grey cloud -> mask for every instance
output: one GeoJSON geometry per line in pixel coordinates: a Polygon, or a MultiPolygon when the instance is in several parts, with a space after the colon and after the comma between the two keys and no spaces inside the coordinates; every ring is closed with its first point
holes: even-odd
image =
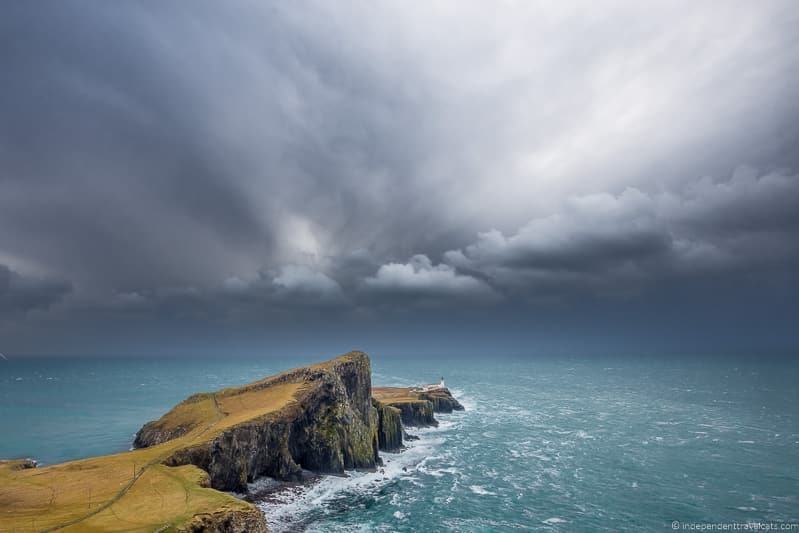
{"type": "Polygon", "coordinates": [[[286,265],[281,268],[271,281],[279,299],[294,301],[302,300],[315,305],[338,304],[344,301],[344,295],[340,285],[335,281],[325,274],[306,265],[286,265]]]}
{"type": "Polygon", "coordinates": [[[24,276],[4,265],[0,264],[0,319],[26,313],[35,310],[45,310],[64,299],[72,290],[72,285],[66,281],[24,276]]]}
{"type": "Polygon", "coordinates": [[[760,175],[753,169],[741,167],[728,180],[716,182],[707,177],[689,184],[681,190],[647,194],[635,189],[627,189],[618,195],[604,194],[570,197],[557,212],[545,217],[534,219],[509,236],[497,230],[481,233],[473,244],[444,254],[445,262],[465,272],[478,273],[500,286],[537,290],[618,286],[631,283],[664,281],[676,276],[691,276],[748,269],[750,275],[764,268],[792,264],[796,261],[799,250],[795,237],[799,230],[799,176],[776,171],[760,175]]]}
{"type": "Polygon", "coordinates": [[[496,230],[479,234],[478,240],[461,251],[451,251],[444,255],[452,263],[467,267],[476,263],[487,265],[502,265],[509,268],[576,271],[593,270],[609,264],[650,258],[662,253],[670,248],[670,236],[658,223],[649,198],[636,189],[628,189],[618,196],[602,194],[571,198],[560,212],[533,220],[508,237],[496,230]]]}
{"type": "Polygon", "coordinates": [[[61,1],[45,9],[32,3],[9,7],[3,22],[3,102],[0,106],[0,246],[9,253],[49,265],[75,281],[78,291],[127,291],[187,284],[209,287],[228,276],[251,277],[258,271],[301,259],[291,220],[305,220],[317,238],[312,254],[334,258],[368,248],[379,264],[420,253],[435,257],[487,226],[510,232],[532,216],[544,216],[566,196],[601,193],[627,183],[648,192],[650,178],[666,183],[748,162],[790,165],[799,163],[790,149],[799,110],[792,95],[799,79],[790,34],[791,2],[761,6],[734,2],[724,11],[693,3],[659,7],[655,15],[633,3],[602,9],[602,16],[552,6],[546,18],[533,6],[492,9],[493,27],[486,29],[483,7],[443,4],[440,11],[409,10],[402,4],[332,7],[319,1],[293,5],[199,2],[191,6],[93,6],[61,1]],[[464,28],[442,43],[439,29],[452,23],[464,28]],[[563,27],[579,28],[580,39],[568,39],[563,27]]]}
{"type": "Polygon", "coordinates": [[[724,7],[680,0],[656,6],[629,1],[608,5],[468,4],[444,1],[435,9],[411,9],[403,2],[364,4],[229,2],[91,4],[68,1],[48,3],[21,2],[5,8],[0,26],[0,257],[10,265],[31,264],[73,284],[66,318],[89,321],[82,313],[159,316],[166,327],[172,317],[257,322],[278,314],[363,310],[417,301],[439,301],[455,307],[532,290],[568,294],[574,291],[611,290],[706,272],[735,272],[751,278],[750,266],[790,277],[797,231],[794,174],[799,166],[799,50],[795,30],[799,17],[792,1],[729,1],[724,7]],[[743,162],[766,170],[754,179],[744,170],[732,180],[697,179],[698,175],[725,176],[743,162]]]}
{"type": "Polygon", "coordinates": [[[222,322],[234,319],[258,322],[283,313],[302,315],[335,307],[342,308],[348,306],[347,297],[338,283],[323,272],[309,265],[289,264],[274,270],[261,271],[256,277],[247,280],[232,276],[211,287],[203,288],[184,286],[116,293],[112,298],[105,298],[83,303],[83,307],[90,312],[104,312],[143,313],[168,319],[175,319],[197,316],[213,322],[222,322]]]}
{"type": "Polygon", "coordinates": [[[381,265],[374,275],[364,280],[364,288],[369,292],[396,297],[402,300],[410,299],[422,302],[439,299],[445,302],[453,300],[496,301],[498,296],[491,287],[482,281],[471,276],[458,273],[453,267],[445,264],[434,265],[427,256],[419,254],[412,257],[408,263],[390,263],[381,265]]]}
{"type": "Polygon", "coordinates": [[[665,193],[659,197],[659,212],[662,217],[690,232],[697,232],[710,236],[714,235],[773,232],[789,233],[799,228],[799,184],[799,175],[793,175],[786,170],[778,170],[760,174],[755,168],[740,165],[733,173],[730,179],[717,181],[707,176],[687,184],[681,193],[665,193]]]}

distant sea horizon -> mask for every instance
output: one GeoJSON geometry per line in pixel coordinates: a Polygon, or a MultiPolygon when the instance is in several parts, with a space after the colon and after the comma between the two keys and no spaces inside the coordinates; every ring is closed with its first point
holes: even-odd
{"type": "MultiPolygon", "coordinates": [[[[401,454],[383,454],[386,467],[373,473],[351,472],[347,478],[326,478],[260,503],[273,530],[331,531],[358,528],[397,531],[576,530],[669,529],[672,523],[798,522],[799,518],[799,361],[792,357],[734,356],[537,356],[372,355],[373,385],[409,385],[436,381],[441,375],[467,411],[439,416],[440,428],[410,431],[422,437],[401,454]]],[[[0,458],[31,457],[45,465],[129,449],[136,430],[191,394],[236,385],[321,359],[317,357],[151,357],[54,356],[12,357],[0,363],[0,420],[5,430],[0,441],[0,458]]]]}

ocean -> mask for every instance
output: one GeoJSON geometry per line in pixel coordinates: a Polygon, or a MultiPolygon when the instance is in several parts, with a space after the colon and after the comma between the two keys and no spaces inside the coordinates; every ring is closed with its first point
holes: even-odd
{"type": "MultiPolygon", "coordinates": [[[[346,477],[325,477],[313,484],[288,488],[260,502],[274,531],[599,531],[684,529],[703,524],[799,523],[799,362],[786,359],[704,357],[506,357],[462,358],[451,356],[372,356],[374,385],[407,385],[437,381],[442,374],[453,393],[465,406],[467,411],[437,415],[441,427],[410,431],[421,438],[400,454],[382,454],[386,465],[376,472],[352,472],[346,477]]],[[[157,359],[153,358],[52,358],[0,360],[0,458],[32,457],[46,464],[129,449],[135,430],[192,393],[241,384],[312,361],[282,358],[157,359]]]]}

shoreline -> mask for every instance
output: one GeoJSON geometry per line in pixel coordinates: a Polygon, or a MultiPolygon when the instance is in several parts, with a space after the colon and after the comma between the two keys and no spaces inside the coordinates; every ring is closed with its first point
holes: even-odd
{"type": "Polygon", "coordinates": [[[0,463],[0,504],[6,503],[2,517],[17,530],[49,530],[75,526],[114,530],[237,531],[264,532],[268,530],[262,507],[250,503],[260,496],[248,496],[250,483],[266,476],[284,483],[262,491],[263,500],[277,497],[280,490],[317,485],[332,475],[352,477],[351,469],[362,475],[384,476],[389,457],[384,464],[381,454],[410,449],[404,444],[414,439],[404,429],[412,424],[430,428],[439,425],[432,413],[464,409],[443,386],[412,388],[371,388],[371,365],[366,353],[352,352],[329,361],[289,370],[243,386],[192,395],[157,420],[146,423],[136,434],[131,451],[34,468],[21,461],[0,463]],[[29,483],[30,471],[35,471],[37,485],[29,483]],[[148,509],[144,517],[138,509],[148,509]]]}
{"type": "MultiPolygon", "coordinates": [[[[401,452],[381,454],[385,465],[374,471],[348,471],[345,476],[327,475],[314,476],[306,482],[278,482],[273,487],[264,489],[260,493],[266,497],[259,497],[258,486],[253,487],[252,497],[246,498],[263,511],[271,532],[278,533],[302,530],[324,519],[330,506],[339,511],[362,498],[376,497],[393,485],[414,479],[422,471],[429,460],[434,458],[438,449],[446,440],[444,436],[460,427],[455,420],[448,420],[446,413],[442,418],[438,427],[411,428],[420,438],[413,441],[401,452]]],[[[274,480],[257,480],[254,485],[262,483],[271,484],[274,480]]]]}

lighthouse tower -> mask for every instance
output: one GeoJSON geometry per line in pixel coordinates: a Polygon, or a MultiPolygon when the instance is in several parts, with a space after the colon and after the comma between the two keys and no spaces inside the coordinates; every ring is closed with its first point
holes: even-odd
{"type": "Polygon", "coordinates": [[[439,386],[439,388],[446,388],[445,383],[445,382],[443,375],[440,379],[439,386]]]}

